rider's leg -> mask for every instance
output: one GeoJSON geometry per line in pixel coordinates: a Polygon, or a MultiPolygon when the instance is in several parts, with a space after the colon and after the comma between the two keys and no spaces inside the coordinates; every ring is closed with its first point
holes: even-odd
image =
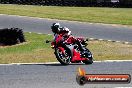
{"type": "Polygon", "coordinates": [[[77,40],[76,43],[79,47],[80,52],[81,51],[84,51],[86,49],[84,48],[83,47],[80,41],[77,40]]]}

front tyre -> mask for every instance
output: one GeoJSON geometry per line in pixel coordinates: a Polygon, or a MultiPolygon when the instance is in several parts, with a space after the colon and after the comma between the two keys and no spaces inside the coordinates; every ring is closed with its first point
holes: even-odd
{"type": "Polygon", "coordinates": [[[64,53],[62,53],[62,51],[58,48],[56,48],[55,51],[55,55],[58,61],[63,65],[68,65],[71,61],[71,52],[70,54],[71,51],[70,50],[66,48],[64,51],[64,53]]]}
{"type": "Polygon", "coordinates": [[[88,64],[92,64],[93,62],[93,60],[87,60],[89,59],[85,60],[84,59],[83,63],[88,64]]]}
{"type": "Polygon", "coordinates": [[[86,60],[82,61],[83,63],[88,64],[92,64],[93,62],[93,56],[91,52],[86,48],[86,54],[85,52],[86,60]]]}

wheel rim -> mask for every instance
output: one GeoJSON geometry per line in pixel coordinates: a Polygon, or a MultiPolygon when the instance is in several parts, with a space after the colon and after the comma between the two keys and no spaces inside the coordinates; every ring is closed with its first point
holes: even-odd
{"type": "Polygon", "coordinates": [[[61,61],[68,64],[69,62],[70,64],[70,57],[67,53],[65,49],[64,53],[66,54],[64,54],[58,49],[57,48],[57,53],[61,61]]]}

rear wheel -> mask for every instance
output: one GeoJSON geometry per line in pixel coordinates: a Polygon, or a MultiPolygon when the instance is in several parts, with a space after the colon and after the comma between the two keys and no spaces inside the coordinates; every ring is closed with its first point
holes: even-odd
{"type": "Polygon", "coordinates": [[[63,65],[68,65],[71,61],[71,52],[70,54],[71,51],[70,50],[66,48],[64,51],[64,54],[60,49],[56,48],[55,50],[55,54],[58,61],[63,65]]]}

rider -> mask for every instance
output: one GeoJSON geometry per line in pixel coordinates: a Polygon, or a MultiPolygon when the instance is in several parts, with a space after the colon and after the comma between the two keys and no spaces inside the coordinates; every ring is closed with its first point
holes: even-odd
{"type": "MultiPolygon", "coordinates": [[[[53,34],[54,32],[54,37],[56,37],[56,35],[61,34],[64,36],[68,37],[67,38],[71,35],[71,31],[66,27],[60,27],[60,24],[58,23],[53,23],[51,27],[53,34]]],[[[79,41],[76,41],[76,43],[79,47],[80,51],[84,51],[83,47],[82,46],[79,41]]],[[[52,41],[52,43],[53,43],[53,42],[52,41]]]]}

